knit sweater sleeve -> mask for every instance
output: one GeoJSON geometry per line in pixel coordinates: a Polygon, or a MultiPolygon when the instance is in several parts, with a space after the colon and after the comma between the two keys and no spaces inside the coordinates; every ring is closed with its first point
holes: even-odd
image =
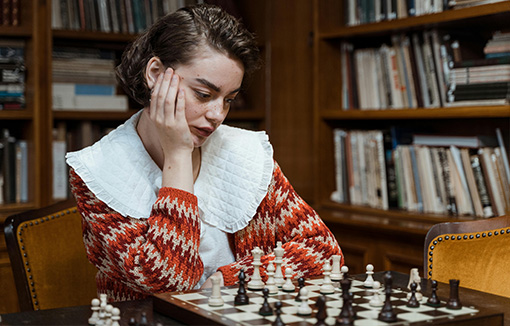
{"type": "Polygon", "coordinates": [[[164,187],[160,189],[150,216],[146,219],[136,219],[123,216],[95,197],[75,171],[71,169],[70,174],[71,189],[76,199],[78,209],[82,216],[83,238],[88,258],[99,270],[109,278],[123,284],[134,291],[148,294],[192,289],[199,280],[203,272],[203,265],[198,253],[200,237],[200,224],[196,195],[177,189],[164,187]]]}
{"type": "MultiPolygon", "coordinates": [[[[251,252],[255,246],[263,250],[264,254],[261,259],[262,264],[260,271],[264,280],[267,276],[266,271],[267,263],[275,258],[273,251],[277,241],[283,242],[284,254],[282,268],[282,274],[288,266],[293,269],[293,277],[303,277],[307,278],[322,275],[324,263],[334,255],[341,255],[341,250],[334,236],[318,215],[296,192],[276,162],[273,177],[267,194],[260,205],[255,216],[247,227],[235,234],[235,248],[236,262],[218,269],[223,274],[225,285],[232,285],[236,283],[239,272],[242,268],[250,276],[253,272],[253,258],[251,252]]],[[[343,255],[340,263],[343,265],[343,255]]]]}

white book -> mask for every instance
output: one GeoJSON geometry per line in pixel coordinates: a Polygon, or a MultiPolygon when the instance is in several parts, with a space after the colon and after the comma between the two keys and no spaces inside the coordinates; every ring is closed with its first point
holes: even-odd
{"type": "Polygon", "coordinates": [[[68,185],[67,166],[65,161],[66,147],[66,142],[59,140],[54,140],[52,146],[52,160],[53,166],[52,195],[54,200],[61,200],[67,198],[67,183],[68,185]]]}
{"type": "Polygon", "coordinates": [[[419,89],[423,102],[423,107],[427,108],[430,107],[430,103],[429,88],[428,81],[426,75],[424,62],[421,44],[420,43],[418,34],[412,34],[412,45],[415,58],[416,65],[417,71],[418,76],[415,77],[418,78],[419,82],[420,89],[419,89]]]}
{"type": "Polygon", "coordinates": [[[344,145],[346,133],[343,129],[334,129],[333,133],[334,139],[335,170],[336,190],[332,193],[331,198],[334,201],[340,203],[347,203],[347,189],[346,187],[347,183],[346,179],[345,152],[344,145]]]}
{"type": "Polygon", "coordinates": [[[28,173],[28,144],[26,140],[18,140],[16,144],[15,150],[16,154],[16,203],[24,203],[28,202],[29,198],[28,192],[29,186],[28,182],[29,178],[28,173]]]}

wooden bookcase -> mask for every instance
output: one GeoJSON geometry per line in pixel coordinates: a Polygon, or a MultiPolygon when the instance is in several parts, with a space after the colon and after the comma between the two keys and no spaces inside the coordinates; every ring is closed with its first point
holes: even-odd
{"type": "Polygon", "coordinates": [[[370,130],[375,129],[382,130],[394,125],[412,128],[429,125],[437,134],[454,132],[459,135],[495,135],[495,128],[500,128],[503,133],[508,153],[510,124],[510,106],[466,107],[427,109],[423,108],[386,110],[342,110],[341,85],[342,80],[341,51],[341,41],[353,42],[355,48],[378,47],[383,41],[388,43],[392,34],[419,32],[431,28],[448,31],[452,29],[489,34],[493,30],[505,29],[505,25],[510,17],[510,5],[508,1],[462,9],[449,10],[438,13],[348,27],[344,26],[344,1],[328,0],[314,0],[314,107],[315,181],[315,208],[334,232],[345,254],[346,262],[354,273],[364,273],[366,264],[371,263],[375,265],[376,270],[394,270],[406,272],[413,267],[422,268],[423,244],[426,233],[431,225],[442,222],[474,218],[467,216],[454,218],[447,216],[411,213],[393,209],[385,210],[335,203],[329,197],[335,189],[335,167],[333,133],[334,128],[370,130]]]}

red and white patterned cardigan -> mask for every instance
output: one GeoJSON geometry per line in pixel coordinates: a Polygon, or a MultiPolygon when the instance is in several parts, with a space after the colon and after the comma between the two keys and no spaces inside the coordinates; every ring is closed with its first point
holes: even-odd
{"type": "MultiPolygon", "coordinates": [[[[109,207],[94,195],[72,168],[70,174],[71,189],[76,199],[78,208],[82,216],[83,238],[88,258],[98,269],[96,279],[99,293],[107,293],[109,301],[117,301],[143,299],[153,293],[188,290],[193,289],[202,276],[203,266],[199,256],[200,234],[200,222],[196,195],[178,189],[166,187],[160,189],[150,217],[146,219],[137,219],[123,216],[109,207]]],[[[237,282],[239,270],[244,269],[247,275],[251,275],[253,271],[251,251],[256,246],[263,250],[261,273],[263,280],[267,278],[265,268],[268,262],[274,259],[273,251],[277,241],[282,241],[285,252],[283,260],[282,271],[289,267],[293,269],[295,277],[321,276],[323,264],[333,255],[342,253],[335,238],[317,214],[295,191],[276,162],[267,194],[259,206],[255,215],[247,227],[233,234],[231,244],[236,262],[219,268],[223,275],[225,285],[233,285],[237,282]]]]}

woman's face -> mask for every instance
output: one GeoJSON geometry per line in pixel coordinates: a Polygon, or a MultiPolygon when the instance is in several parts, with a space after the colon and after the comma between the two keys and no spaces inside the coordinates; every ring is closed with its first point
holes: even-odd
{"type": "Polygon", "coordinates": [[[226,117],[231,103],[239,92],[244,74],[244,69],[242,63],[212,49],[206,47],[201,50],[199,55],[190,63],[185,65],[180,65],[175,68],[175,72],[181,77],[180,86],[185,92],[186,109],[185,110],[186,117],[193,139],[195,147],[200,147],[212,133],[216,130],[226,117]]]}

